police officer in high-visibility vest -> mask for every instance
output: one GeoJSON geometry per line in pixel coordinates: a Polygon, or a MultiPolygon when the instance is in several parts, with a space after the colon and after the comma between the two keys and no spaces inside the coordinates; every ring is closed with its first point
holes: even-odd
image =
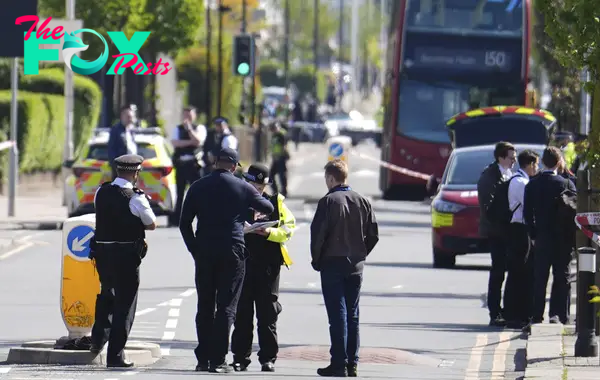
{"type": "MultiPolygon", "coordinates": [[[[242,291],[238,305],[232,340],[231,350],[234,356],[233,366],[235,371],[245,371],[250,363],[250,358],[252,351],[254,310],[256,304],[259,349],[258,356],[263,372],[273,372],[278,352],[278,344],[276,326],[279,313],[283,310],[278,300],[279,294],[280,271],[282,264],[289,268],[292,263],[284,243],[290,239],[295,228],[295,218],[284,202],[285,197],[280,194],[268,195],[264,193],[265,188],[269,182],[269,170],[267,166],[262,164],[255,164],[250,166],[244,178],[272,203],[274,210],[264,221],[279,221],[276,226],[245,234],[246,247],[249,253],[249,257],[246,261],[246,271],[242,291]]],[[[254,210],[249,209],[247,218],[250,224],[256,222],[254,210]]]]}
{"type": "Polygon", "coordinates": [[[272,180],[271,186],[272,186],[274,192],[279,192],[279,187],[276,182],[275,176],[279,177],[281,188],[280,192],[283,196],[287,196],[287,162],[290,157],[287,147],[287,137],[281,127],[277,123],[273,123],[270,128],[272,134],[271,139],[271,151],[272,161],[269,175],[272,180]]]}
{"type": "Polygon", "coordinates": [[[134,187],[144,158],[138,155],[124,155],[115,159],[117,178],[112,182],[106,182],[97,191],[95,196],[96,224],[95,235],[90,244],[90,258],[94,260],[101,284],[101,291],[96,300],[95,319],[91,338],[92,342],[91,351],[97,355],[108,341],[107,367],[132,367],[133,363],[125,361],[124,350],[133,322],[136,308],[139,283],[139,267],[147,251],[145,236],[145,230],[154,230],[156,226],[156,217],[151,208],[147,197],[142,190],[134,187]]]}

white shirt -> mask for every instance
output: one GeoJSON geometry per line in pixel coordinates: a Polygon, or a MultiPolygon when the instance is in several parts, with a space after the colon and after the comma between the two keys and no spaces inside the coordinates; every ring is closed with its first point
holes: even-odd
{"type": "Polygon", "coordinates": [[[509,184],[508,191],[508,196],[509,206],[510,210],[514,210],[513,217],[512,215],[511,223],[519,223],[524,224],[523,214],[523,210],[524,198],[525,187],[529,181],[529,176],[523,170],[519,169],[509,184]]]}
{"type": "Polygon", "coordinates": [[[224,136],[223,141],[222,139],[221,149],[229,148],[235,150],[237,150],[238,146],[238,141],[236,137],[231,134],[229,134],[224,136]]]}
{"type": "MultiPolygon", "coordinates": [[[[204,144],[207,137],[207,130],[205,126],[201,124],[199,124],[196,129],[195,131],[199,138],[201,147],[204,144]]],[[[179,128],[175,127],[172,132],[171,139],[174,140],[180,140],[179,128]]]]}
{"type": "MultiPolygon", "coordinates": [[[[129,203],[129,207],[132,214],[139,217],[144,225],[150,225],[156,221],[156,216],[152,210],[148,200],[145,195],[138,194],[134,194],[129,203]]],[[[111,184],[116,185],[122,188],[126,188],[133,189],[132,183],[122,178],[117,177],[111,184]]],[[[95,194],[94,201],[94,206],[96,202],[96,197],[100,189],[99,187],[95,194]]]]}
{"type": "Polygon", "coordinates": [[[127,150],[128,154],[137,154],[137,143],[136,145],[132,132],[126,128],[125,135],[127,150]]]}
{"type": "Polygon", "coordinates": [[[504,168],[502,165],[498,164],[503,180],[507,180],[511,178],[512,176],[512,172],[510,168],[504,168]]]}

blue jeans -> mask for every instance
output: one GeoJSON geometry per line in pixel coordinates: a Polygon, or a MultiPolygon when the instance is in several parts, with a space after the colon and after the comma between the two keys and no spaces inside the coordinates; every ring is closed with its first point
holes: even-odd
{"type": "Polygon", "coordinates": [[[359,358],[358,354],[360,342],[359,333],[359,302],[362,279],[362,262],[357,265],[351,263],[349,259],[343,258],[331,258],[323,261],[321,268],[321,286],[328,317],[331,343],[330,353],[331,357],[331,365],[337,368],[344,368],[348,363],[357,365],[359,358]]]}

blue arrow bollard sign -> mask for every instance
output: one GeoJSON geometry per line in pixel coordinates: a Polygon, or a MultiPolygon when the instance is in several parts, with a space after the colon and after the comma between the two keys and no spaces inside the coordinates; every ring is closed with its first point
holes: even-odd
{"type": "Polygon", "coordinates": [[[329,152],[332,157],[341,157],[344,152],[344,149],[342,144],[336,143],[332,143],[329,148],[329,152]]]}
{"type": "Polygon", "coordinates": [[[69,233],[67,237],[67,243],[69,251],[75,256],[81,258],[86,258],[89,256],[90,250],[89,244],[91,239],[95,233],[94,229],[86,225],[81,225],[72,229],[69,233]]]}

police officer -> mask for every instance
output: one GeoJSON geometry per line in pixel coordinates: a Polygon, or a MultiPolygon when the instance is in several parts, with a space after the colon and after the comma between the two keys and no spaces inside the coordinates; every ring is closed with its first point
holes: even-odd
{"type": "Polygon", "coordinates": [[[208,173],[213,170],[216,155],[220,152],[221,149],[231,149],[237,152],[238,148],[238,141],[229,127],[227,119],[222,117],[218,117],[213,120],[214,128],[209,134],[208,142],[205,146],[205,171],[208,173]]]}
{"type": "Polygon", "coordinates": [[[228,352],[230,331],[234,321],[239,297],[241,292],[245,268],[246,251],[243,232],[245,219],[248,208],[252,208],[261,213],[271,214],[274,209],[270,201],[261,196],[256,189],[233,174],[239,165],[239,158],[236,151],[227,148],[221,150],[216,156],[214,172],[193,183],[184,201],[180,221],[180,230],[187,248],[194,258],[196,271],[195,278],[198,297],[198,309],[196,317],[196,324],[198,343],[195,353],[198,361],[196,371],[208,371],[216,373],[226,373],[231,371],[232,367],[227,365],[226,356],[228,352]],[[192,220],[197,218],[197,228],[195,234],[192,228],[192,220]]]}
{"type": "MultiPolygon", "coordinates": [[[[282,308],[278,300],[279,294],[280,271],[283,264],[289,267],[292,263],[284,243],[290,239],[295,228],[295,219],[293,215],[283,202],[285,197],[280,194],[268,195],[264,193],[265,188],[269,182],[269,168],[262,164],[255,164],[250,166],[244,178],[260,192],[274,206],[274,211],[266,218],[258,221],[279,221],[277,227],[263,229],[246,234],[245,239],[249,255],[246,265],[246,271],[242,291],[238,305],[234,331],[232,337],[232,343],[231,350],[234,356],[233,366],[235,371],[246,371],[248,366],[251,362],[250,357],[252,352],[254,308],[256,304],[256,311],[258,330],[258,339],[260,348],[258,355],[263,372],[273,372],[278,350],[276,324],[282,308]]],[[[257,221],[254,210],[249,209],[247,213],[247,222],[252,223],[257,221]]]]}
{"type": "Polygon", "coordinates": [[[115,159],[117,178],[111,183],[106,181],[97,191],[95,197],[96,223],[95,235],[90,244],[91,251],[90,258],[94,260],[100,279],[101,291],[96,300],[95,319],[91,338],[92,342],[91,351],[97,355],[108,341],[107,367],[130,367],[134,365],[124,359],[124,350],[134,319],[139,283],[139,266],[146,253],[145,230],[154,230],[156,226],[156,218],[143,191],[134,187],[144,158],[138,155],[124,155],[115,159]]]}
{"type": "Polygon", "coordinates": [[[201,149],[206,139],[207,134],[205,125],[195,125],[196,111],[194,107],[186,107],[183,112],[183,123],[177,126],[173,132],[172,140],[172,144],[174,148],[173,161],[175,168],[177,195],[176,203],[174,211],[169,221],[171,225],[178,225],[186,187],[195,181],[200,178],[202,153],[201,149]]]}
{"type": "Polygon", "coordinates": [[[277,123],[271,124],[271,149],[272,161],[269,175],[272,180],[272,187],[274,192],[278,192],[278,186],[275,180],[275,176],[278,175],[281,187],[281,193],[283,196],[287,196],[287,162],[290,157],[287,147],[287,138],[285,134],[277,123]]]}

